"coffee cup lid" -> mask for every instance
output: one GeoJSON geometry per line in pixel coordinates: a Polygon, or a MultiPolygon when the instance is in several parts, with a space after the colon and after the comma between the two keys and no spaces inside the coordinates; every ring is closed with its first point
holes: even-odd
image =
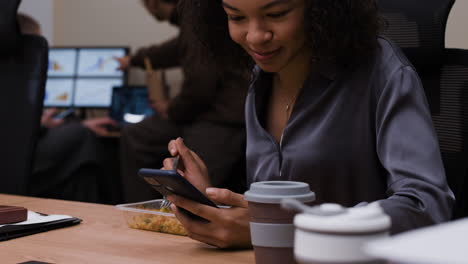
{"type": "Polygon", "coordinates": [[[374,202],[365,206],[346,208],[336,204],[324,204],[320,205],[320,210],[324,210],[324,214],[310,214],[304,213],[296,215],[294,222],[295,226],[300,229],[312,232],[327,233],[344,233],[349,234],[358,233],[381,232],[387,231],[391,225],[391,220],[389,216],[385,214],[378,202],[374,202]]]}
{"type": "Polygon", "coordinates": [[[244,197],[247,201],[261,203],[269,203],[273,204],[277,203],[281,203],[281,200],[285,198],[292,198],[302,202],[311,202],[315,200],[315,193],[311,191],[309,185],[303,182],[287,181],[264,181],[250,184],[250,189],[246,192],[244,197]]]}

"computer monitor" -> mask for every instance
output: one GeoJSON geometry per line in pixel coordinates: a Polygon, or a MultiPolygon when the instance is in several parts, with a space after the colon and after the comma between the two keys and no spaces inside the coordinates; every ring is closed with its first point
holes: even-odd
{"type": "Polygon", "coordinates": [[[127,81],[127,76],[126,71],[122,71],[117,69],[119,65],[115,58],[125,56],[129,54],[129,47],[51,47],[49,54],[49,60],[48,77],[46,87],[46,96],[44,102],[45,107],[76,107],[99,108],[106,108],[110,107],[113,87],[118,86],[126,85],[127,81]]]}

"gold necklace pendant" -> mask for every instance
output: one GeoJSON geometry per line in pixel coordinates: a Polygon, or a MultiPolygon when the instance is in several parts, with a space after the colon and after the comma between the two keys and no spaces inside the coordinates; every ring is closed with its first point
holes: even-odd
{"type": "Polygon", "coordinates": [[[296,100],[296,96],[298,95],[295,95],[290,101],[290,102],[286,104],[286,112],[289,112],[291,110],[292,106],[295,102],[296,100]]]}
{"type": "Polygon", "coordinates": [[[292,105],[295,103],[296,97],[295,95],[294,98],[290,101],[292,102],[287,103],[286,106],[286,121],[289,120],[292,110],[292,105]]]}

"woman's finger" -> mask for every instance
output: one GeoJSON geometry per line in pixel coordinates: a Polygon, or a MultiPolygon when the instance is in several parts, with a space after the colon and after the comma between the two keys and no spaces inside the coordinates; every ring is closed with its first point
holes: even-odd
{"type": "MultiPolygon", "coordinates": [[[[162,170],[173,170],[174,168],[174,162],[175,158],[167,158],[163,160],[163,166],[162,170]]],[[[177,171],[181,176],[185,177],[184,167],[183,164],[180,164],[178,167],[177,171]]]]}
{"type": "Polygon", "coordinates": [[[172,170],[173,168],[172,169],[174,158],[167,158],[163,160],[163,168],[166,170],[172,170]]]}
{"type": "Polygon", "coordinates": [[[219,215],[219,210],[222,210],[221,209],[206,205],[175,195],[170,195],[166,198],[177,206],[186,210],[209,221],[218,221],[220,216],[219,215]]]}
{"type": "Polygon", "coordinates": [[[198,160],[193,156],[198,156],[193,152],[184,144],[183,139],[179,137],[174,142],[174,146],[181,157],[187,168],[188,166],[188,164],[197,164],[198,162],[198,160]]]}
{"type": "Polygon", "coordinates": [[[208,170],[204,162],[203,161],[195,152],[191,151],[190,151],[194,160],[195,160],[196,164],[198,164],[198,166],[200,170],[203,174],[208,174],[208,170]]]}
{"type": "Polygon", "coordinates": [[[183,166],[188,170],[192,171],[193,172],[201,173],[203,175],[208,173],[206,172],[208,172],[204,163],[198,155],[187,147],[184,143],[182,137],[181,139],[180,137],[175,140],[174,145],[178,152],[182,161],[182,166],[183,166]]]}
{"type": "Polygon", "coordinates": [[[170,140],[170,142],[168,144],[168,151],[172,154],[170,155],[175,156],[179,154],[178,151],[176,143],[176,140],[170,140]]]}
{"type": "Polygon", "coordinates": [[[211,188],[207,188],[206,191],[207,196],[212,200],[220,204],[222,204],[237,207],[247,208],[248,203],[247,202],[242,194],[235,193],[227,189],[211,188]]]}

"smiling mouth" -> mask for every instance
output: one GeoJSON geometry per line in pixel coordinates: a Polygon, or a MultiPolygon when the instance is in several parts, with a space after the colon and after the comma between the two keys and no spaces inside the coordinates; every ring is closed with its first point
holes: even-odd
{"type": "Polygon", "coordinates": [[[268,60],[272,58],[277,54],[278,54],[281,49],[282,48],[278,48],[278,49],[272,51],[266,52],[260,52],[250,49],[252,55],[255,59],[260,61],[264,61],[268,60]]]}

